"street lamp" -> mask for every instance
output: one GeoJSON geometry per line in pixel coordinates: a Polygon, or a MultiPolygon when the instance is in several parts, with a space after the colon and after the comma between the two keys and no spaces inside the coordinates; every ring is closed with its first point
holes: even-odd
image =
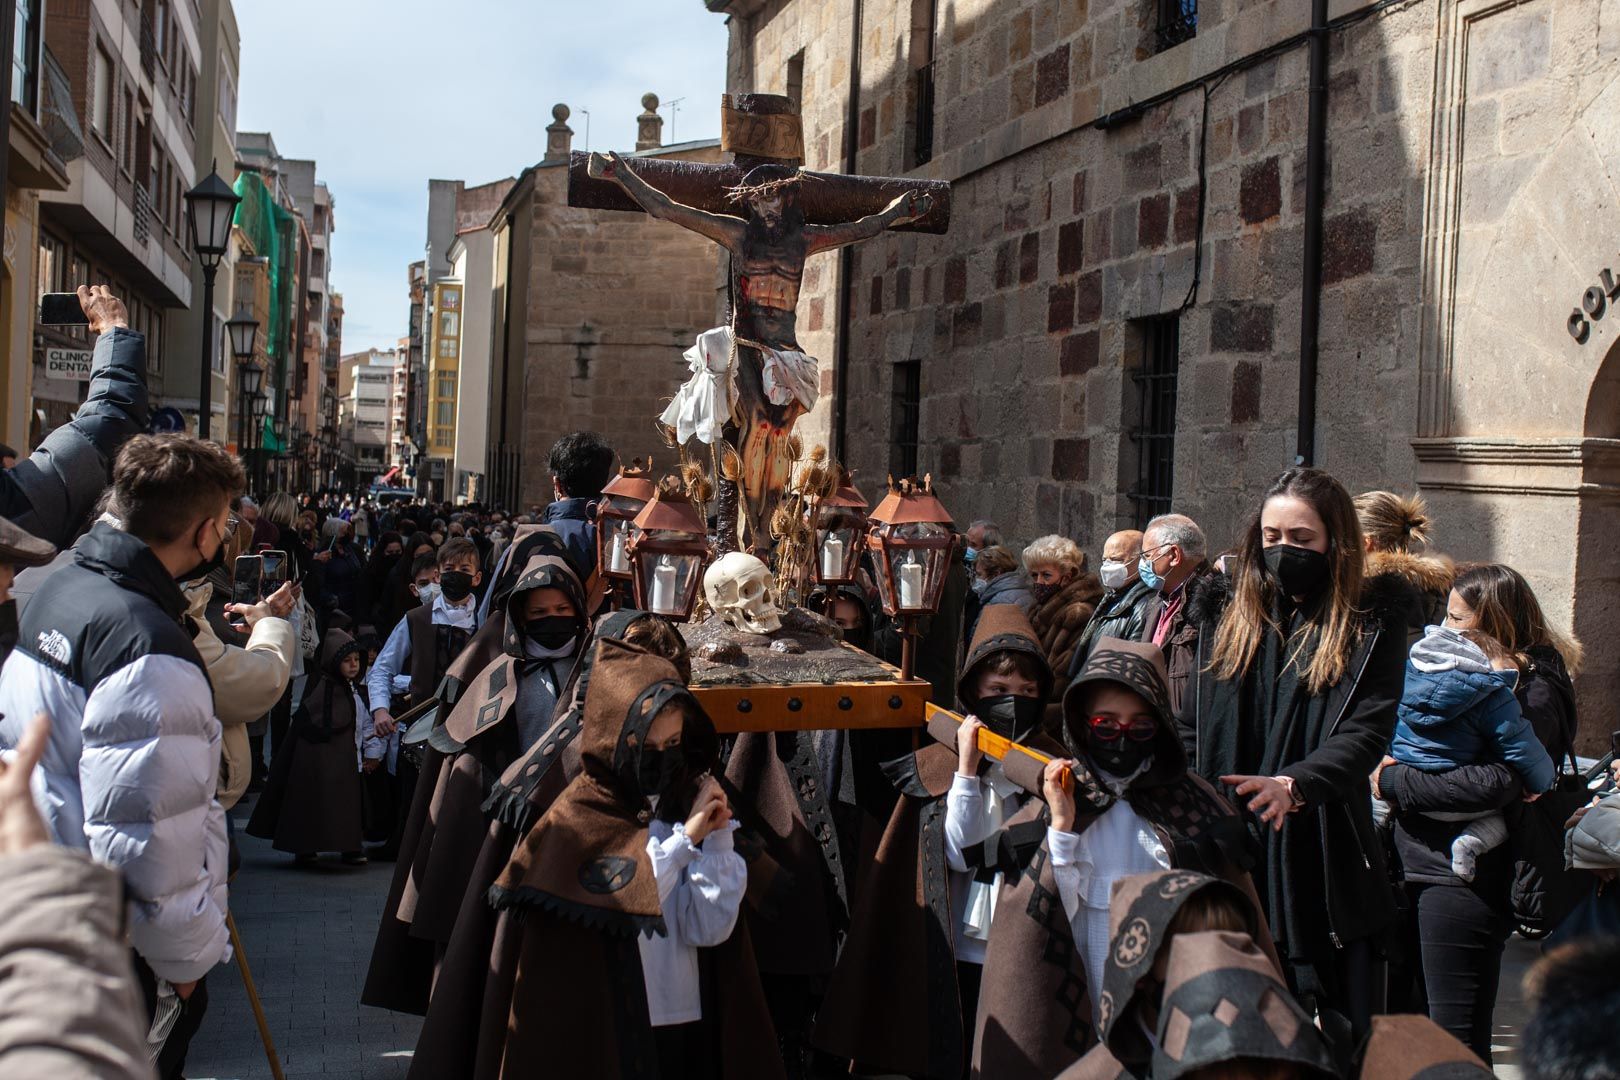
{"type": "Polygon", "coordinates": [[[262,491],[262,481],[259,475],[262,456],[264,418],[268,400],[268,394],[260,390],[249,395],[251,442],[253,450],[253,466],[251,479],[255,488],[262,491]]]}
{"type": "Polygon", "coordinates": [[[239,307],[233,318],[225,323],[233,355],[238,365],[238,428],[239,456],[246,456],[248,402],[250,395],[258,392],[264,371],[252,362],[259,323],[246,309],[239,307]]]}
{"type": "Polygon", "coordinates": [[[952,552],[957,542],[951,517],[932,491],[927,478],[920,483],[910,480],[891,485],[888,495],[870,515],[871,530],[867,538],[868,549],[873,556],[882,607],[888,616],[903,620],[902,677],[909,680],[913,676],[916,632],[915,619],[938,611],[952,552]]]}
{"type": "Polygon", "coordinates": [[[239,307],[235,315],[226,324],[234,356],[239,362],[252,358],[255,350],[256,337],[260,324],[245,307],[239,307]]]}
{"type": "Polygon", "coordinates": [[[199,259],[204,276],[203,323],[203,347],[199,385],[198,438],[208,439],[211,419],[213,366],[215,343],[213,338],[212,319],[215,278],[219,264],[228,250],[234,212],[241,199],[214,169],[198,185],[185,194],[189,241],[199,259]]]}

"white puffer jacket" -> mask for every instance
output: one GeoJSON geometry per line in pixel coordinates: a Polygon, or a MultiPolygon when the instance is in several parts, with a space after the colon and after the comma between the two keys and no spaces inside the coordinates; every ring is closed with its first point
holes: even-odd
{"type": "Polygon", "coordinates": [[[224,812],[216,798],[222,736],[204,666],[181,619],[185,599],[154,554],[138,538],[99,523],[75,545],[73,562],[50,577],[31,601],[20,622],[18,643],[0,674],[0,748],[13,748],[31,717],[43,711],[51,718],[51,738],[33,786],[56,843],[88,851],[95,860],[120,872],[128,889],[130,940],[153,971],[173,983],[194,981],[231,955],[225,923],[227,852],[224,812]]]}

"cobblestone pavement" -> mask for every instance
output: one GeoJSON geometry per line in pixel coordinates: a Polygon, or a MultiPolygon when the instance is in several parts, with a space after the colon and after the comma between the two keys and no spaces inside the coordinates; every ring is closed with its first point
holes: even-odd
{"type": "MultiPolygon", "coordinates": [[[[393,1080],[404,1077],[420,1024],[420,1018],[361,1006],[358,999],[394,864],[375,862],[360,868],[341,867],[334,856],[327,856],[311,869],[293,869],[290,857],[241,832],[251,805],[247,799],[233,814],[243,863],[231,887],[231,905],[252,973],[287,1079],[318,1078],[353,1080],[393,1080]]],[[[220,1080],[259,1080],[272,1076],[245,991],[240,969],[234,962],[209,976],[210,1008],[187,1059],[187,1077],[220,1080]]]]}
{"type": "MultiPolygon", "coordinates": [[[[393,1080],[404,1077],[420,1024],[419,1018],[361,1006],[359,995],[393,865],[374,862],[362,868],[341,867],[333,855],[307,871],[292,868],[290,857],[241,832],[250,805],[246,801],[234,816],[243,863],[231,891],[231,904],[287,1080],[318,1077],[348,1080],[393,1080]]],[[[236,964],[209,976],[210,1009],[187,1062],[187,1076],[201,1080],[260,1080],[271,1076],[236,964]]],[[[1519,1080],[1518,1035],[1526,1016],[1520,993],[1522,975],[1539,953],[1538,946],[1514,937],[1507,946],[1495,1020],[1495,1072],[1504,1080],[1519,1080]]]]}

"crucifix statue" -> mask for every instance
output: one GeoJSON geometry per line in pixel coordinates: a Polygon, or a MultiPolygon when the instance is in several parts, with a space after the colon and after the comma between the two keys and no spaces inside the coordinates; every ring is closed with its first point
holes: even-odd
{"type": "MultiPolygon", "coordinates": [[[[735,156],[731,164],[712,165],[649,157],[628,159],[615,154],[574,154],[570,167],[569,201],[572,206],[640,210],[709,238],[729,253],[730,325],[705,332],[686,354],[693,375],[661,418],[682,444],[693,437],[712,447],[721,437],[738,451],[741,501],[749,546],[760,553],[770,548],[769,521],[793,470],[788,447],[794,423],[814,405],[821,389],[818,362],[803,352],[796,338],[796,310],[805,262],[810,256],[869,239],[890,228],[943,233],[949,218],[949,184],[935,181],[858,177],[802,170],[802,137],[796,105],[785,96],[724,95],[722,148],[735,156]]],[[[725,477],[718,477],[721,513],[719,542],[723,551],[735,547],[737,491],[725,477]]]]}

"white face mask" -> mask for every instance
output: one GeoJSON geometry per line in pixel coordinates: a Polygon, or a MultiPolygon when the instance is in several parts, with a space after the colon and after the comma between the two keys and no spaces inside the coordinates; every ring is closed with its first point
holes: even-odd
{"type": "Polygon", "coordinates": [[[431,583],[416,588],[416,593],[422,605],[429,606],[433,604],[439,593],[439,586],[435,583],[431,583]]]}
{"type": "Polygon", "coordinates": [[[1130,580],[1130,566],[1117,560],[1109,559],[1103,559],[1099,569],[1099,578],[1105,589],[1116,590],[1122,587],[1130,580]]]}

